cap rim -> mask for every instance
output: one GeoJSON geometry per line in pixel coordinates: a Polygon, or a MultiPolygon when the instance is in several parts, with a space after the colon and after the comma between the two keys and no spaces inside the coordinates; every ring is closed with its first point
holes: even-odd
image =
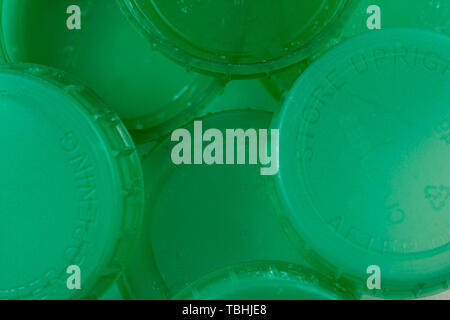
{"type": "Polygon", "coordinates": [[[339,283],[331,284],[335,282],[322,275],[315,274],[313,271],[299,265],[277,261],[257,261],[249,263],[244,263],[226,268],[213,272],[190,284],[172,298],[175,300],[206,300],[215,299],[210,295],[217,295],[216,293],[207,292],[214,288],[223,290],[219,295],[235,293],[242,289],[238,282],[255,281],[259,281],[263,280],[267,283],[273,281],[277,281],[277,288],[279,288],[280,282],[285,282],[287,288],[289,284],[294,286],[299,293],[307,294],[313,292],[325,299],[329,300],[350,299],[352,300],[356,298],[351,292],[343,288],[339,283]],[[228,284],[233,282],[233,287],[228,284]]]}
{"type": "Polygon", "coordinates": [[[296,50],[286,55],[271,60],[267,60],[259,63],[240,64],[213,62],[190,53],[186,50],[172,44],[163,36],[161,32],[144,14],[139,8],[139,4],[134,0],[116,0],[129,18],[133,20],[149,39],[153,46],[178,63],[187,66],[192,69],[202,73],[217,75],[221,75],[227,79],[241,79],[259,77],[262,75],[268,75],[276,71],[290,66],[301,61],[309,56],[318,48],[325,43],[327,39],[338,33],[343,25],[345,20],[348,16],[347,11],[353,11],[357,2],[353,0],[342,0],[332,19],[318,32],[314,38],[307,43],[296,50]]]}

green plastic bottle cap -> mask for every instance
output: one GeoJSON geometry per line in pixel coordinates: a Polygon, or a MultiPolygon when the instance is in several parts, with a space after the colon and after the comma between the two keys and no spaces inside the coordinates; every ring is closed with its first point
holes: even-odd
{"type": "Polygon", "coordinates": [[[144,28],[152,43],[177,61],[200,70],[231,76],[249,76],[267,73],[293,64],[305,58],[333,34],[342,15],[354,0],[327,0],[309,1],[287,0],[232,1],[228,0],[205,1],[191,0],[178,1],[156,0],[118,0],[129,11],[131,16],[144,28]]]}
{"type": "Polygon", "coordinates": [[[97,298],[107,289],[127,261],[143,211],[143,185],[141,165],[132,141],[125,128],[116,115],[103,107],[92,93],[83,87],[68,80],[59,72],[45,67],[30,65],[0,66],[0,143],[4,151],[0,166],[1,185],[0,190],[0,256],[0,299],[62,299],[97,298]]]}
{"type": "Polygon", "coordinates": [[[230,267],[210,274],[190,285],[173,298],[177,300],[328,300],[355,299],[350,292],[336,284],[326,277],[316,275],[310,270],[298,265],[271,261],[260,261],[230,267]]]}
{"type": "Polygon", "coordinates": [[[434,0],[359,0],[354,10],[349,10],[335,37],[322,46],[314,55],[299,64],[271,75],[271,77],[263,80],[270,93],[277,99],[282,99],[298,78],[311,63],[331,48],[346,39],[369,32],[375,32],[379,30],[368,28],[373,28],[378,17],[382,29],[396,28],[400,27],[405,28],[418,28],[438,32],[450,36],[450,1],[434,0]]]}
{"type": "MultiPolygon", "coordinates": [[[[122,288],[126,287],[123,295],[136,299],[153,299],[170,298],[189,283],[208,273],[230,265],[253,260],[279,260],[296,263],[303,262],[296,250],[290,243],[277,220],[271,194],[267,194],[264,183],[271,178],[260,174],[261,165],[232,165],[182,164],[178,166],[173,163],[171,158],[172,150],[179,142],[173,142],[169,137],[149,153],[142,157],[146,195],[146,209],[141,238],[137,250],[126,271],[122,288]]],[[[223,133],[225,146],[226,129],[269,129],[272,113],[260,111],[226,111],[201,118],[203,133],[210,128],[218,129],[223,133]]],[[[194,139],[194,124],[189,124],[186,128],[194,139]]],[[[204,148],[210,143],[204,142],[204,148]]]]}
{"type": "Polygon", "coordinates": [[[450,92],[450,38],[425,31],[402,29],[391,29],[353,38],[328,53],[311,66],[296,83],[274,125],[280,128],[280,170],[276,180],[276,187],[285,209],[281,217],[290,221],[289,233],[301,244],[306,244],[309,258],[314,264],[349,280],[360,289],[371,295],[406,298],[440,291],[448,288],[450,279],[450,92]],[[369,290],[366,282],[371,275],[377,276],[377,266],[381,273],[381,290],[369,290]]]}
{"type": "Polygon", "coordinates": [[[121,10],[118,4],[111,0],[38,0],[2,0],[1,4],[0,21],[3,41],[9,62],[28,62],[51,66],[71,73],[96,92],[108,106],[117,112],[130,130],[141,130],[148,129],[147,136],[152,139],[169,132],[191,120],[203,107],[223,89],[224,81],[188,71],[153,49],[151,45],[121,10]],[[81,11],[81,30],[69,30],[65,22],[71,15],[66,13],[68,6],[77,5],[81,11]]]}

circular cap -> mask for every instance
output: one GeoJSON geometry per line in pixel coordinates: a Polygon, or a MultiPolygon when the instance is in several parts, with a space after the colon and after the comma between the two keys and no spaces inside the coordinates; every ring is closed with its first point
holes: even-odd
{"type": "Polygon", "coordinates": [[[106,110],[93,94],[84,88],[68,80],[59,72],[45,67],[29,65],[0,67],[0,143],[4,151],[0,161],[0,174],[2,181],[0,192],[0,253],[2,259],[0,263],[0,299],[61,299],[98,298],[114,280],[126,261],[142,214],[143,204],[143,187],[141,166],[132,141],[123,125],[115,114],[106,110]],[[70,290],[78,283],[80,279],[81,290],[70,290]]]}
{"type": "Polygon", "coordinates": [[[177,300],[330,300],[355,299],[349,292],[325,277],[316,275],[310,270],[298,265],[284,263],[272,261],[260,261],[231,267],[213,273],[188,286],[173,298],[177,300]]]}
{"type": "Polygon", "coordinates": [[[106,104],[116,111],[130,130],[146,130],[146,136],[152,139],[165,134],[189,121],[214,97],[223,89],[224,81],[188,71],[153,49],[149,42],[125,16],[116,2],[111,0],[63,0],[59,1],[47,0],[22,0],[3,0],[0,4],[1,11],[0,28],[9,62],[28,62],[51,66],[71,73],[96,92],[106,104]],[[70,14],[66,14],[67,8],[74,5],[79,6],[82,16],[80,30],[69,30],[64,19],[69,19],[70,14]]]}
{"type": "Polygon", "coordinates": [[[290,231],[298,241],[323,258],[320,262],[316,256],[311,259],[317,263],[325,262],[330,271],[351,279],[359,289],[367,291],[368,267],[377,265],[381,271],[381,290],[370,290],[369,295],[409,297],[418,296],[448,288],[450,277],[450,110],[450,40],[440,35],[416,30],[393,29],[368,34],[348,41],[325,55],[309,68],[294,86],[275,125],[280,127],[280,171],[275,182],[292,227],[290,231]]]}
{"type": "Polygon", "coordinates": [[[204,71],[234,76],[246,76],[266,73],[288,66],[305,58],[334,32],[343,14],[353,1],[349,0],[327,0],[309,1],[287,0],[231,1],[227,0],[205,1],[190,0],[178,1],[156,0],[118,0],[129,11],[131,16],[139,23],[154,44],[178,61],[204,71]]]}
{"type": "MultiPolygon", "coordinates": [[[[208,273],[233,264],[254,260],[274,259],[297,263],[302,262],[294,247],[290,244],[277,220],[271,199],[272,195],[266,193],[265,183],[270,177],[261,175],[261,165],[228,165],[186,164],[176,165],[172,160],[172,156],[180,142],[172,142],[170,136],[149,153],[142,157],[145,179],[146,201],[147,205],[141,238],[135,254],[125,273],[125,285],[130,296],[135,299],[153,299],[170,298],[189,283],[208,273]]],[[[226,148],[226,129],[268,129],[272,114],[260,111],[228,111],[207,116],[201,119],[203,134],[208,135],[208,129],[217,129],[223,136],[223,148],[226,148]]],[[[194,133],[194,125],[190,124],[184,128],[191,134],[191,147],[200,136],[194,133]]],[[[209,143],[204,140],[203,146],[206,153],[209,143]]],[[[248,156],[249,143],[245,149],[248,156]]]]}

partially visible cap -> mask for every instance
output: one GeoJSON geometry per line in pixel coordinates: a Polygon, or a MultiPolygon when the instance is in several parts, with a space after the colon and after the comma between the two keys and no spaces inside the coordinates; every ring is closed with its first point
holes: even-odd
{"type": "Polygon", "coordinates": [[[189,71],[173,62],[157,51],[153,50],[152,46],[120,9],[119,5],[113,0],[56,0],[22,0],[3,0],[0,4],[0,34],[9,62],[28,62],[51,66],[71,73],[87,86],[94,90],[106,104],[119,114],[129,130],[145,130],[148,139],[155,139],[188,122],[195,116],[223,89],[224,81],[189,71]],[[81,29],[69,30],[65,22],[72,16],[66,13],[67,8],[77,5],[81,11],[81,29]]]}
{"type": "MultiPolygon", "coordinates": [[[[234,146],[234,162],[241,151],[246,151],[247,164],[226,164],[226,149],[231,139],[226,138],[226,129],[254,129],[257,136],[260,129],[269,129],[272,113],[260,111],[239,110],[223,112],[208,115],[199,119],[195,129],[192,122],[178,131],[173,137],[184,137],[178,141],[172,141],[169,136],[150,152],[143,155],[142,161],[145,179],[146,208],[141,237],[135,254],[125,272],[122,287],[126,296],[136,299],[161,299],[170,298],[189,283],[208,273],[227,266],[248,261],[273,259],[302,264],[303,260],[287,238],[277,220],[274,207],[273,194],[268,194],[265,184],[271,178],[261,175],[261,168],[271,165],[248,164],[250,145],[247,138],[245,148],[234,146]],[[205,157],[202,164],[194,164],[194,158],[208,153],[213,146],[212,141],[204,141],[202,151],[198,150],[199,130],[208,135],[215,131],[223,135],[223,142],[220,138],[214,139],[217,148],[214,152],[223,156],[223,164],[205,164],[205,157]],[[179,155],[192,154],[191,164],[175,164],[179,155]],[[185,147],[184,152],[179,148],[183,143],[185,147]],[[196,144],[197,148],[190,150],[196,144]]],[[[259,139],[251,142],[252,146],[265,144],[259,139]]],[[[267,142],[271,146],[271,135],[269,130],[267,142]]],[[[270,164],[275,165],[274,157],[270,164]]]]}
{"type": "Polygon", "coordinates": [[[268,79],[263,80],[270,93],[278,99],[282,99],[293,85],[298,78],[312,62],[325,53],[332,47],[349,38],[369,32],[377,32],[376,27],[379,21],[381,29],[400,28],[414,28],[432,31],[444,34],[450,37],[450,1],[432,0],[393,0],[359,0],[356,4],[355,9],[350,11],[334,38],[329,41],[312,57],[304,61],[285,70],[275,73],[268,79]]]}
{"type": "Polygon", "coordinates": [[[401,298],[418,297],[448,289],[450,277],[450,108],[450,38],[421,30],[390,29],[351,39],[329,52],[309,67],[292,89],[278,118],[273,125],[280,128],[280,171],[276,179],[277,191],[284,207],[279,218],[292,222],[287,230],[317,268],[349,280],[361,291],[371,295],[401,298]]]}
{"type": "Polygon", "coordinates": [[[4,151],[0,159],[0,213],[0,299],[86,299],[97,298],[111,285],[127,261],[137,233],[143,210],[143,185],[140,161],[130,136],[116,114],[106,109],[96,96],[84,87],[75,83],[60,72],[45,66],[28,65],[0,66],[0,143],[4,151]]]}
{"type": "Polygon", "coordinates": [[[200,2],[195,0],[174,1],[160,0],[118,0],[141,27],[154,45],[180,63],[205,72],[221,74],[227,77],[242,77],[266,74],[293,64],[307,57],[331,37],[345,12],[352,6],[353,0],[321,0],[313,1],[281,0],[275,1],[269,0],[251,1],[245,0],[237,1],[221,0],[200,2]]]}
{"type": "Polygon", "coordinates": [[[259,261],[234,266],[214,272],[189,285],[172,299],[177,300],[348,300],[356,298],[349,291],[326,277],[322,275],[318,275],[311,270],[298,265],[274,261],[259,261]]]}

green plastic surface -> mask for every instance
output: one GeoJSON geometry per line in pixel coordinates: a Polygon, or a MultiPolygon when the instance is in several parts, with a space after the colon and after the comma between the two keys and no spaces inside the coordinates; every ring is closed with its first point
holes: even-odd
{"type": "Polygon", "coordinates": [[[106,104],[116,111],[130,130],[150,129],[145,135],[155,138],[189,121],[214,97],[223,89],[223,81],[188,71],[157,52],[126,16],[114,0],[0,0],[0,28],[9,62],[28,62],[51,66],[70,72],[98,94],[106,104]],[[81,30],[67,30],[66,21],[70,15],[65,12],[70,5],[79,5],[82,15],[81,30]]]}
{"type": "Polygon", "coordinates": [[[114,301],[118,301],[123,300],[119,287],[115,284],[98,300],[114,301]]]}
{"type": "Polygon", "coordinates": [[[347,280],[369,295],[402,298],[416,297],[448,289],[450,281],[450,48],[450,38],[420,30],[392,29],[368,34],[347,41],[318,60],[305,72],[292,89],[279,116],[273,125],[280,128],[280,171],[276,179],[276,187],[285,209],[280,217],[291,222],[288,232],[317,268],[347,280]],[[367,290],[366,281],[369,277],[365,270],[373,264],[381,268],[381,290],[367,290]]]}
{"type": "Polygon", "coordinates": [[[188,0],[178,1],[156,0],[118,0],[129,11],[131,16],[143,27],[152,43],[175,60],[203,71],[221,74],[230,77],[242,77],[268,73],[291,65],[307,57],[334,33],[344,12],[351,6],[352,0],[325,0],[309,1],[287,0],[242,0],[238,1],[222,0],[209,1],[188,0]]]}
{"type": "MultiPolygon", "coordinates": [[[[270,177],[260,175],[260,165],[184,165],[176,166],[171,159],[172,148],[178,143],[171,142],[169,137],[149,153],[143,156],[143,163],[147,204],[141,238],[136,253],[125,272],[124,295],[135,299],[153,299],[170,298],[186,285],[206,274],[237,263],[256,260],[280,260],[302,264],[302,260],[288,240],[277,220],[271,194],[266,193],[265,183],[270,177]]],[[[225,129],[269,128],[272,113],[257,111],[228,111],[203,117],[203,132],[210,128],[218,128],[225,136],[225,129]]],[[[192,133],[193,124],[185,127],[192,133]]]]}
{"type": "Polygon", "coordinates": [[[250,79],[248,80],[240,80],[230,81],[226,86],[223,93],[212,102],[203,110],[202,114],[214,113],[222,111],[226,111],[235,110],[240,108],[254,110],[273,112],[280,110],[281,105],[280,101],[274,99],[270,93],[265,88],[260,79],[250,79]]]}
{"type": "Polygon", "coordinates": [[[173,298],[176,300],[331,300],[354,299],[351,293],[325,277],[316,275],[310,270],[298,265],[284,263],[273,261],[260,261],[231,267],[212,273],[188,286],[173,298]]]}
{"type": "MultiPolygon", "coordinates": [[[[265,111],[273,113],[279,110],[281,105],[280,101],[276,100],[265,88],[260,79],[248,79],[244,80],[234,80],[227,83],[224,88],[223,92],[219,95],[204,108],[199,113],[197,117],[202,117],[208,114],[225,111],[238,110],[254,110],[265,111]]],[[[132,132],[133,138],[138,147],[139,152],[149,150],[159,142],[154,140],[151,135],[149,136],[146,130],[132,132]]]]}
{"type": "Polygon", "coordinates": [[[272,75],[270,79],[263,80],[267,88],[275,98],[279,99],[283,98],[286,93],[298,78],[311,63],[330,49],[346,39],[369,32],[376,32],[379,30],[370,30],[367,25],[368,20],[375,12],[367,13],[369,7],[376,5],[380,8],[381,28],[386,29],[404,27],[428,30],[444,34],[450,37],[450,1],[444,0],[358,0],[354,10],[349,11],[348,18],[343,20],[343,24],[340,30],[336,32],[335,36],[331,39],[317,51],[315,55],[297,65],[272,75]]]}
{"type": "Polygon", "coordinates": [[[129,257],[142,216],[144,203],[142,171],[138,155],[132,141],[125,128],[115,113],[108,111],[90,91],[70,80],[61,72],[44,67],[28,65],[0,66],[0,144],[3,150],[0,162],[0,273],[0,299],[91,299],[100,297],[116,278],[129,257]],[[69,290],[67,284],[70,274],[66,273],[67,267],[77,265],[81,271],[81,290],[69,290]]]}

